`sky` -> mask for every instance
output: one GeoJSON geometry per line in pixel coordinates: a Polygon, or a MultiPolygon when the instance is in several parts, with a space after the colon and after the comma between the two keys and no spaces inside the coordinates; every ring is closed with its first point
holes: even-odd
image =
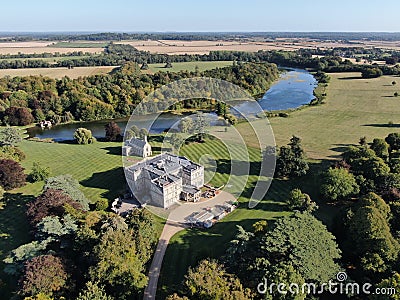
{"type": "Polygon", "coordinates": [[[400,8],[400,0],[386,0],[382,2],[367,0],[340,0],[332,1],[316,0],[199,0],[195,1],[189,0],[96,0],[67,0],[61,1],[35,0],[17,0],[12,1],[2,1],[0,8],[2,12],[0,20],[0,32],[28,32],[83,31],[106,32],[120,31],[125,32],[169,32],[173,31],[184,32],[272,32],[276,31],[319,32],[327,31],[342,32],[361,31],[366,32],[373,31],[400,32],[400,19],[398,15],[400,8]]]}

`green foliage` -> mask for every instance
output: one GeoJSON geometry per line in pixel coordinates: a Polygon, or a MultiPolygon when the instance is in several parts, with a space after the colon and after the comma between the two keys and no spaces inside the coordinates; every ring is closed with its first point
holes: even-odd
{"type": "Polygon", "coordinates": [[[43,253],[46,249],[48,245],[49,241],[34,241],[27,244],[22,245],[15,249],[3,260],[6,265],[4,272],[10,275],[16,275],[22,270],[24,262],[37,256],[43,253]]]}
{"type": "Polygon", "coordinates": [[[355,211],[348,224],[348,244],[351,251],[356,257],[360,257],[359,263],[364,271],[375,273],[386,272],[397,259],[400,249],[400,245],[392,235],[390,229],[388,220],[390,210],[387,204],[376,194],[370,193],[360,200],[358,209],[355,211]]]}
{"type": "Polygon", "coordinates": [[[84,290],[80,292],[78,298],[75,300],[113,300],[114,298],[110,296],[107,295],[105,291],[103,286],[99,285],[98,283],[90,281],[86,283],[86,286],[84,290]]]}
{"type": "Polygon", "coordinates": [[[130,299],[134,293],[145,287],[147,280],[145,275],[144,262],[137,252],[135,242],[133,238],[134,233],[130,230],[114,230],[110,229],[105,232],[100,239],[99,243],[93,250],[95,260],[95,264],[90,268],[89,272],[91,280],[105,285],[109,291],[119,299],[130,299]]]}
{"type": "Polygon", "coordinates": [[[43,190],[50,189],[54,189],[62,191],[72,198],[72,199],[80,204],[84,210],[89,210],[89,200],[85,196],[80,189],[79,182],[70,175],[61,175],[53,177],[47,179],[43,190]]]}
{"type": "Polygon", "coordinates": [[[292,264],[293,266],[306,281],[312,281],[320,283],[327,282],[333,278],[340,269],[336,261],[341,257],[339,250],[334,237],[319,220],[307,213],[298,213],[291,216],[281,218],[277,220],[275,229],[270,232],[266,233],[260,245],[263,252],[262,256],[266,258],[271,265],[283,264],[292,264]]]}
{"type": "Polygon", "coordinates": [[[277,177],[295,177],[305,175],[309,168],[308,164],[305,159],[304,152],[301,143],[301,139],[293,135],[288,146],[281,146],[279,149],[277,158],[276,162],[276,166],[275,173],[277,177]]]}
{"type": "Polygon", "coordinates": [[[20,149],[19,148],[14,146],[7,145],[5,146],[0,146],[0,159],[9,159],[19,162],[23,161],[26,157],[24,152],[20,149]]]}
{"type": "Polygon", "coordinates": [[[375,138],[372,143],[370,147],[376,154],[379,157],[385,160],[387,160],[389,156],[389,144],[384,140],[383,139],[375,138]]]}
{"type": "Polygon", "coordinates": [[[68,214],[61,218],[57,216],[48,216],[43,218],[36,226],[37,231],[36,233],[36,237],[38,240],[54,241],[60,242],[63,237],[67,236],[72,235],[79,229],[74,219],[68,214]]]}
{"type": "Polygon", "coordinates": [[[194,122],[192,118],[188,117],[186,117],[181,120],[178,126],[180,131],[183,133],[192,133],[194,129],[194,122]]]}
{"type": "Polygon", "coordinates": [[[326,199],[330,201],[334,201],[338,200],[345,199],[350,196],[358,194],[359,190],[359,187],[353,175],[345,169],[339,168],[329,168],[325,173],[323,177],[323,182],[320,189],[322,196],[326,199]]]}
{"type": "Polygon", "coordinates": [[[181,146],[184,142],[184,139],[181,134],[177,133],[171,133],[167,140],[170,145],[172,145],[173,149],[176,151],[178,151],[181,146]]]}
{"type": "Polygon", "coordinates": [[[374,67],[376,68],[366,68],[362,69],[362,77],[365,78],[376,78],[382,76],[383,74],[382,70],[380,68],[374,67]]]}
{"type": "Polygon", "coordinates": [[[395,293],[392,293],[392,295],[385,295],[381,294],[372,296],[371,299],[376,300],[399,300],[400,298],[400,292],[399,294],[400,286],[400,274],[396,271],[392,276],[386,279],[383,279],[380,283],[376,285],[378,287],[382,289],[380,290],[386,289],[388,292],[388,288],[390,288],[394,289],[395,293]]]}
{"type": "Polygon", "coordinates": [[[158,237],[155,225],[156,222],[152,213],[151,213],[146,209],[132,210],[126,217],[126,222],[130,228],[135,232],[134,238],[138,255],[142,258],[143,261],[147,261],[150,260],[154,249],[158,241],[158,237]]]}
{"type": "Polygon", "coordinates": [[[98,199],[95,204],[95,209],[99,211],[103,211],[107,209],[109,205],[108,200],[103,198],[99,199],[98,199]]]}
{"type": "Polygon", "coordinates": [[[29,175],[30,178],[33,182],[44,181],[49,177],[51,173],[49,167],[44,167],[38,162],[34,162],[33,165],[31,173],[29,175]]]}
{"type": "Polygon", "coordinates": [[[194,300],[231,299],[241,300],[250,299],[249,290],[244,289],[238,278],[231,274],[227,273],[223,266],[214,260],[202,260],[195,269],[190,268],[187,275],[185,277],[184,284],[186,292],[189,298],[194,300]]]}
{"type": "Polygon", "coordinates": [[[293,189],[290,193],[287,202],[289,209],[294,210],[306,211],[311,212],[318,208],[318,207],[315,202],[313,202],[308,194],[304,193],[299,189],[293,189]]]}
{"type": "Polygon", "coordinates": [[[389,144],[391,152],[392,151],[396,151],[400,149],[400,133],[396,132],[397,133],[390,133],[385,139],[385,141],[389,144]]]}
{"type": "Polygon", "coordinates": [[[19,143],[20,143],[22,139],[17,129],[10,127],[6,127],[0,131],[0,145],[2,146],[6,145],[11,146],[15,146],[19,143]]]}
{"type": "Polygon", "coordinates": [[[41,255],[43,256],[34,257],[25,264],[24,270],[24,274],[21,280],[22,284],[21,291],[22,295],[29,295],[33,296],[42,293],[50,296],[55,292],[59,291],[65,287],[68,276],[64,265],[60,258],[52,255],[41,255]]]}
{"type": "Polygon", "coordinates": [[[78,144],[92,144],[95,140],[96,139],[92,136],[92,132],[89,130],[85,128],[79,128],[75,131],[74,136],[74,138],[78,144]]]}

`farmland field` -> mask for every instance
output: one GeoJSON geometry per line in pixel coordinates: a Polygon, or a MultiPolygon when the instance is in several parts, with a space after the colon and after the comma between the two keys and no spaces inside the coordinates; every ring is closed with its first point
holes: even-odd
{"type": "Polygon", "coordinates": [[[232,61],[197,61],[193,62],[184,62],[172,63],[172,68],[165,68],[165,63],[149,64],[148,63],[149,69],[141,72],[148,73],[146,72],[154,73],[160,71],[178,72],[181,71],[185,70],[190,71],[195,71],[196,67],[197,66],[200,72],[203,71],[216,68],[218,67],[221,68],[223,67],[232,65],[232,61]]]}
{"type": "Polygon", "coordinates": [[[106,74],[112,71],[116,66],[96,66],[94,67],[76,67],[72,69],[64,68],[35,68],[13,69],[0,69],[0,77],[9,76],[15,77],[16,76],[23,76],[38,75],[47,76],[51,78],[61,78],[65,76],[72,78],[77,78],[79,77],[103,74],[106,74]]]}
{"type": "Polygon", "coordinates": [[[63,48],[102,48],[106,47],[109,43],[110,42],[69,42],[63,41],[65,42],[60,42],[49,44],[48,47],[63,48]]]}

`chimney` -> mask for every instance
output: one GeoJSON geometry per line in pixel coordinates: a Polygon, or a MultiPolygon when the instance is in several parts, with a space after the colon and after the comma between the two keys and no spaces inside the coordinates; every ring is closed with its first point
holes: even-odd
{"type": "Polygon", "coordinates": [[[147,144],[147,135],[144,136],[144,140],[147,144]]]}

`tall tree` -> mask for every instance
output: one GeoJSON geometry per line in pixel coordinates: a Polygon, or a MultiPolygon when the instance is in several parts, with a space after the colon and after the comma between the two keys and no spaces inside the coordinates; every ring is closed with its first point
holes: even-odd
{"type": "Polygon", "coordinates": [[[5,145],[14,146],[21,142],[23,140],[22,139],[17,129],[10,127],[6,127],[0,131],[0,145],[3,146],[5,145]]]}
{"type": "Polygon", "coordinates": [[[323,181],[321,186],[320,191],[323,197],[328,200],[334,201],[344,199],[347,197],[358,194],[359,190],[359,187],[353,175],[345,169],[339,168],[340,169],[333,168],[329,168],[323,176],[323,181]]]}

